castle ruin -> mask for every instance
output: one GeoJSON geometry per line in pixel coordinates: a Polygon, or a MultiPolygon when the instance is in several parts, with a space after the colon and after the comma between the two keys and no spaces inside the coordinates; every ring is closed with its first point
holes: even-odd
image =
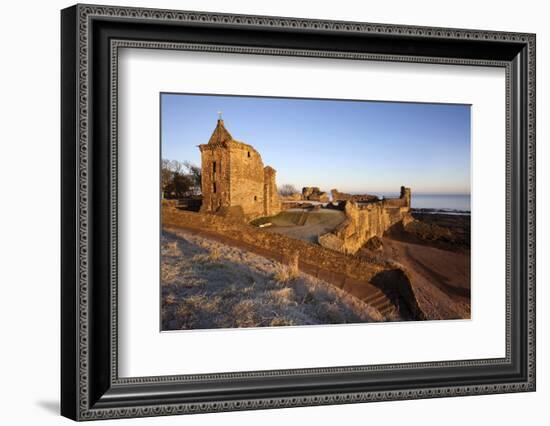
{"type": "MultiPolygon", "coordinates": [[[[234,139],[224,125],[224,121],[220,118],[207,144],[200,144],[202,173],[201,181],[202,191],[201,213],[215,213],[226,217],[249,221],[261,217],[278,215],[282,208],[276,185],[276,170],[269,166],[264,166],[261,156],[252,146],[234,139]]],[[[345,221],[331,231],[318,237],[319,245],[348,254],[356,253],[371,237],[381,237],[391,226],[408,218],[411,204],[411,190],[402,186],[399,198],[388,198],[380,199],[376,196],[367,194],[355,195],[341,193],[335,189],[331,190],[332,202],[338,204],[344,210],[346,217],[345,221]]],[[[329,195],[316,187],[304,187],[300,197],[303,201],[330,202],[329,195]]]]}
{"type": "Polygon", "coordinates": [[[359,196],[355,199],[347,194],[340,193],[336,190],[332,191],[333,197],[338,193],[341,197],[347,219],[330,232],[319,236],[319,244],[327,248],[349,254],[355,254],[369,240],[374,237],[382,237],[387,230],[394,225],[405,220],[410,220],[411,194],[410,188],[401,187],[399,198],[385,198],[381,200],[377,197],[366,194],[359,196]],[[362,202],[358,200],[367,200],[362,202]]]}
{"type": "Polygon", "coordinates": [[[308,201],[313,201],[325,203],[330,202],[329,197],[327,193],[322,191],[317,187],[304,187],[302,190],[302,199],[308,201]]]}
{"type": "Polygon", "coordinates": [[[379,200],[377,196],[369,194],[348,194],[339,192],[336,188],[331,190],[332,201],[335,202],[347,201],[364,202],[370,202],[379,200]]]}
{"type": "Polygon", "coordinates": [[[225,127],[223,120],[219,118],[216,126],[207,144],[200,144],[202,174],[201,183],[203,200],[200,212],[218,213],[226,216],[239,217],[249,220],[260,217],[274,215],[280,212],[281,206],[276,185],[276,170],[269,166],[264,166],[260,155],[252,146],[234,139],[225,127]]]}

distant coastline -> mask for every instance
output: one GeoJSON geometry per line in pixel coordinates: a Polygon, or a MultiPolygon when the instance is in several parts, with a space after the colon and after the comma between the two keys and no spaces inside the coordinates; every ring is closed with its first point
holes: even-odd
{"type": "Polygon", "coordinates": [[[411,211],[412,213],[431,214],[436,214],[455,215],[466,216],[471,215],[471,212],[468,210],[442,209],[422,208],[412,208],[411,211]]]}
{"type": "MultiPolygon", "coordinates": [[[[470,214],[471,210],[471,198],[469,194],[416,194],[413,189],[411,200],[411,208],[420,212],[425,213],[456,214],[470,214]]],[[[380,197],[395,197],[396,195],[392,193],[382,193],[378,194],[374,194],[380,197]]]]}

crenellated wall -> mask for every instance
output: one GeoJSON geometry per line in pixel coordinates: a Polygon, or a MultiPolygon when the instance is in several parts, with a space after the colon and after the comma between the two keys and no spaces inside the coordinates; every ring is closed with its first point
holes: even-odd
{"type": "Polygon", "coordinates": [[[346,220],[332,231],[319,237],[319,244],[330,249],[349,254],[354,254],[369,240],[375,236],[382,237],[385,231],[409,215],[411,194],[409,188],[402,187],[400,197],[392,199],[385,199],[375,202],[371,202],[363,204],[353,201],[346,201],[345,208],[346,220]]]}

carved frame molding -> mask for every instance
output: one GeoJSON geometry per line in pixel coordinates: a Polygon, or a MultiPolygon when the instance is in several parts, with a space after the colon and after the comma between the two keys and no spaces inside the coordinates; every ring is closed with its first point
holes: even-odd
{"type": "Polygon", "coordinates": [[[64,124],[62,146],[67,153],[63,160],[63,177],[72,179],[62,184],[64,214],[74,214],[74,226],[64,225],[62,243],[63,272],[62,291],[71,296],[62,296],[62,349],[64,360],[62,368],[62,414],[78,420],[147,416],[346,403],[499,393],[535,390],[535,38],[534,34],[317,20],[119,7],[78,5],[63,11],[64,27],[62,44],[64,75],[72,75],[71,84],[64,83],[62,98],[64,118],[74,118],[73,129],[64,124]],[[362,366],[160,377],[119,378],[117,371],[117,191],[117,119],[118,49],[123,47],[187,50],[249,54],[307,56],[343,59],[473,65],[504,67],[506,71],[507,150],[506,179],[507,208],[506,217],[506,357],[502,359],[467,360],[443,362],[362,366]],[[91,71],[93,57],[92,24],[95,20],[160,25],[220,26],[227,28],[273,29],[298,33],[356,34],[424,40],[505,43],[523,49],[521,79],[518,75],[518,61],[510,60],[428,56],[252,46],[113,38],[109,42],[110,137],[109,212],[110,219],[109,264],[110,285],[107,333],[111,348],[108,362],[103,360],[100,367],[91,366],[95,336],[91,329],[98,314],[92,312],[91,281],[93,228],[90,223],[94,210],[92,146],[91,119],[93,97],[91,71]],[[221,381],[285,377],[302,378],[312,375],[323,377],[339,374],[406,370],[464,368],[511,365],[513,355],[513,327],[520,315],[526,344],[521,346],[522,374],[515,379],[479,384],[418,387],[414,385],[385,390],[343,391],[241,398],[232,396],[213,400],[175,401],[161,398],[154,403],[127,396],[125,389],[140,386],[158,387],[186,383],[217,384],[221,381]],[[524,276],[515,277],[511,257],[517,251],[523,253],[525,265],[524,276]],[[522,287],[522,313],[512,310],[513,282],[522,287]],[[524,149],[518,171],[514,166],[517,153],[511,146],[515,136],[524,149]],[[525,234],[520,245],[512,242],[517,226],[523,227],[525,234]],[[513,217],[511,209],[520,200],[524,209],[521,218],[513,217]],[[107,377],[100,384],[90,385],[99,368],[107,377]],[[513,114],[519,114],[524,133],[512,123],[513,114]],[[518,91],[522,91],[521,106],[513,103],[518,91]]]}

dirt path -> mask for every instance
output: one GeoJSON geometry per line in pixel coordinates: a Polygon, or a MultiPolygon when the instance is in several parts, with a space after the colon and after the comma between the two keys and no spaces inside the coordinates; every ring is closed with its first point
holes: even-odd
{"type": "Polygon", "coordinates": [[[390,239],[385,237],[383,240],[384,254],[404,266],[409,274],[420,306],[429,317],[436,318],[470,318],[470,254],[450,251],[437,248],[390,239]]]}

